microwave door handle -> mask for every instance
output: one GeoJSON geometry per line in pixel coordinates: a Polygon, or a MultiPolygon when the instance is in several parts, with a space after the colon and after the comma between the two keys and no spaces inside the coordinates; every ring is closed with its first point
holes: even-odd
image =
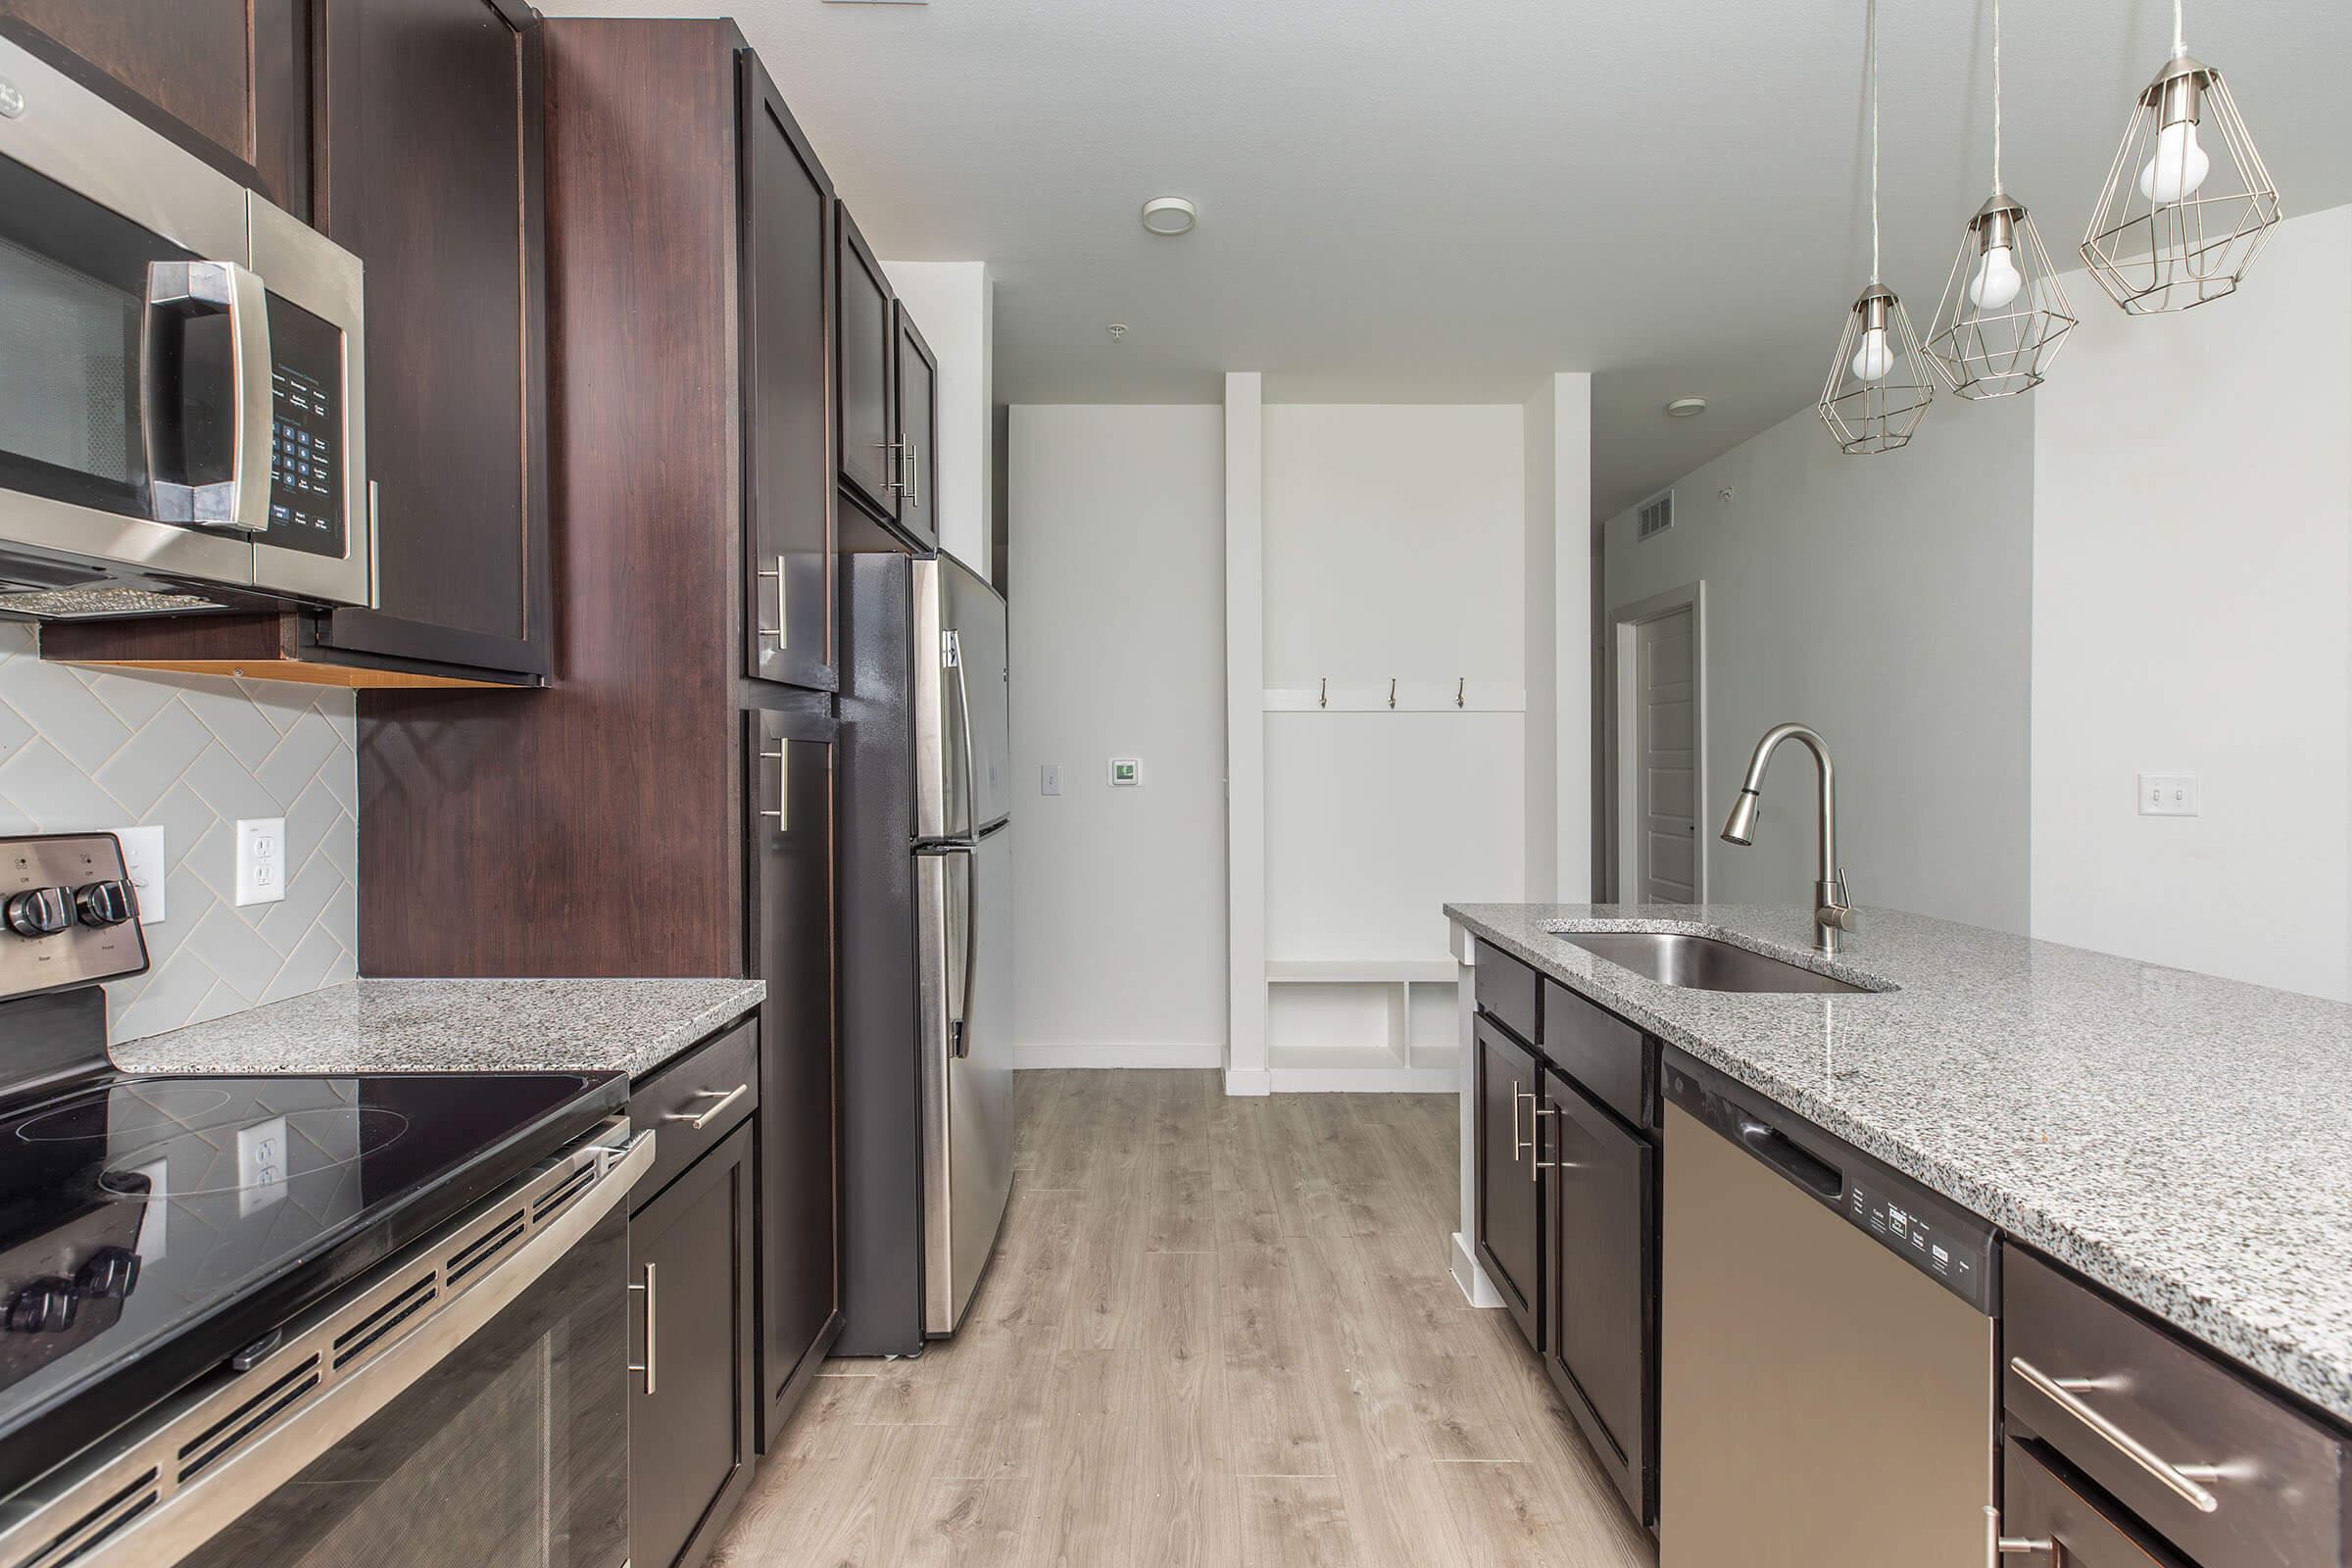
{"type": "Polygon", "coordinates": [[[272,464],[273,373],[266,289],[259,275],[235,263],[198,261],[149,264],[141,340],[141,424],[148,457],[154,512],[159,520],[256,534],[268,529],[272,464]],[[183,449],[176,474],[167,473],[170,454],[183,444],[170,439],[167,427],[184,404],[181,386],[165,382],[169,369],[186,374],[183,356],[164,354],[161,339],[166,330],[182,330],[189,318],[224,315],[229,343],[228,391],[228,477],[198,482],[188,472],[183,449]]]}

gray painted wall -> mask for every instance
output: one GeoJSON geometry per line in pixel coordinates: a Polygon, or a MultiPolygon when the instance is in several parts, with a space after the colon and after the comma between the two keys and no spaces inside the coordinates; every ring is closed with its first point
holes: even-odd
{"type": "Polygon", "coordinates": [[[2021,933],[2028,928],[2034,437],[2031,398],[1973,404],[1941,398],[1909,450],[1882,457],[1841,456],[1808,408],[1678,481],[1676,527],[1641,542],[1631,510],[1605,524],[1603,601],[1608,612],[1698,579],[1706,583],[1703,845],[1710,902],[1788,903],[1807,897],[1815,851],[1813,763],[1800,748],[1784,749],[1769,773],[1754,847],[1732,848],[1714,836],[1757,737],[1778,720],[1807,721],[1828,738],[1838,768],[1840,850],[1855,899],[2021,933]]]}

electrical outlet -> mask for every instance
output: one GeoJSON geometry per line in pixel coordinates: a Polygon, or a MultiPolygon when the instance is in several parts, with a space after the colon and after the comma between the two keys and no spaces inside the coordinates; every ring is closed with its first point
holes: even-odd
{"type": "Polygon", "coordinates": [[[1041,765],[1041,796],[1058,796],[1062,794],[1061,769],[1057,763],[1046,763],[1041,765]]]}
{"type": "Polygon", "coordinates": [[[2200,814],[2198,776],[2192,773],[2167,773],[2143,772],[2138,775],[2138,810],[2141,815],[2193,817],[2200,814]]]}
{"type": "Polygon", "coordinates": [[[286,1122],[282,1114],[238,1130],[236,1136],[239,1187],[239,1210],[241,1217],[282,1200],[286,1195],[287,1172],[286,1122]]]}
{"type": "Polygon", "coordinates": [[[166,918],[166,831],[161,825],[114,828],[122,850],[126,878],[135,890],[140,924],[147,927],[163,923],[166,918]]]}
{"type": "Polygon", "coordinates": [[[236,822],[235,903],[240,906],[281,901],[285,896],[285,839],[283,818],[240,819],[236,822]]]}
{"type": "Polygon", "coordinates": [[[1143,766],[1139,758],[1114,758],[1109,760],[1108,770],[1108,783],[1115,787],[1138,787],[1143,781],[1143,766]]]}

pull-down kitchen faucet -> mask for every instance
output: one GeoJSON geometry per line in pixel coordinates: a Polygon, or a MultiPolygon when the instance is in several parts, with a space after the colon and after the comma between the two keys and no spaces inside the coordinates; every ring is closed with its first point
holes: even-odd
{"type": "Polygon", "coordinates": [[[1819,824],[1820,875],[1815,885],[1814,911],[1817,950],[1830,956],[1837,953],[1838,933],[1855,931],[1859,922],[1847,895],[1843,874],[1837,860],[1833,763],[1825,741],[1817,732],[1799,723],[1782,723],[1767,731],[1756,746],[1743,782],[1720,835],[1726,843],[1741,846],[1751,845],[1753,823],[1763,778],[1774,752],[1784,740],[1798,739],[1812,753],[1818,764],[1820,811],[1819,824]]]}

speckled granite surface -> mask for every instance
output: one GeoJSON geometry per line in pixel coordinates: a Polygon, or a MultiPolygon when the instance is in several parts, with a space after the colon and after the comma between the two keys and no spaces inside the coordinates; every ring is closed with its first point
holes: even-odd
{"type": "Polygon", "coordinates": [[[111,1053],[120,1068],[140,1072],[257,1073],[598,1069],[642,1074],[757,1006],[766,994],[764,981],[735,979],[360,980],[226,1017],[117,1045],[111,1053]]]}
{"type": "Polygon", "coordinates": [[[1871,909],[1835,963],[1810,958],[1811,919],[1793,906],[1447,906],[1463,927],[1905,1172],[2335,1414],[2352,1421],[2352,1006],[1904,913],[1871,909]],[[1740,995],[1667,988],[1563,943],[1558,929],[1695,930],[1847,978],[1900,988],[1881,995],[1740,995]]]}

